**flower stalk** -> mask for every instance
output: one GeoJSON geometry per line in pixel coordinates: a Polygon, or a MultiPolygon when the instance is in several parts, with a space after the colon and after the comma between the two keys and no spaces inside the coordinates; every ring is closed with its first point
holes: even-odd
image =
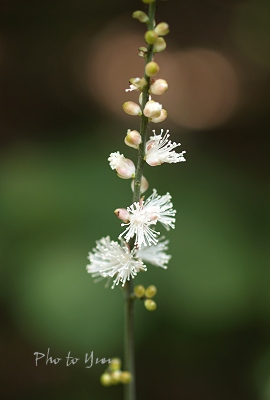
{"type": "MultiPolygon", "coordinates": [[[[140,199],[140,191],[143,168],[145,161],[145,147],[147,135],[148,119],[143,113],[141,116],[140,129],[140,133],[142,140],[139,146],[138,153],[138,160],[135,177],[134,184],[133,202],[138,202],[140,199]]],[[[141,106],[143,110],[149,99],[150,78],[145,72],[144,77],[146,82],[146,86],[142,89],[142,101],[141,106]]],[[[147,26],[148,26],[148,31],[154,29],[155,14],[156,6],[156,1],[149,4],[148,17],[149,18],[147,26]]],[[[153,60],[154,50],[154,44],[148,44],[147,53],[146,52],[145,63],[146,65],[153,60]]]]}
{"type": "MultiPolygon", "coordinates": [[[[124,396],[125,400],[136,400],[135,362],[134,329],[134,298],[132,297],[133,291],[133,284],[132,279],[126,282],[124,289],[125,291],[125,326],[124,333],[125,337],[124,341],[125,363],[125,369],[131,372],[132,380],[128,385],[125,385],[125,391],[124,396]]],[[[141,188],[141,183],[143,172],[143,167],[145,163],[145,148],[147,135],[148,119],[144,114],[141,115],[140,128],[141,142],[138,149],[138,159],[134,182],[133,202],[140,202],[141,188]]],[[[144,73],[144,77],[146,84],[142,91],[142,100],[141,107],[144,108],[149,99],[150,77],[144,73]]],[[[155,1],[149,5],[148,16],[148,30],[153,30],[154,28],[156,1],[155,1]]],[[[146,66],[153,58],[153,44],[148,44],[148,45],[145,61],[146,66]]]]}
{"type": "Polygon", "coordinates": [[[139,47],[139,56],[145,58],[144,77],[132,77],[129,81],[130,86],[125,92],[140,91],[139,104],[132,101],[127,101],[122,105],[124,112],[134,117],[140,117],[140,131],[128,129],[124,141],[126,145],[138,151],[137,167],[119,151],[111,153],[108,159],[111,169],[115,171],[118,177],[124,179],[132,179],[131,188],[133,192],[132,204],[125,208],[118,208],[113,212],[121,221],[121,226],[125,227],[122,233],[118,236],[119,242],[114,241],[108,236],[102,238],[96,242],[96,246],[88,256],[90,263],[86,268],[93,277],[98,279],[107,278],[107,282],[112,281],[112,289],[121,283],[124,296],[124,371],[121,370],[121,364],[117,358],[117,367],[109,367],[101,378],[101,382],[105,387],[118,383],[124,384],[124,400],[136,400],[135,352],[134,345],[134,301],[139,298],[144,301],[145,308],[149,311],[154,311],[158,305],[152,298],[156,293],[157,289],[153,284],[146,289],[142,285],[137,285],[133,289],[133,280],[140,271],[147,271],[147,264],[166,269],[171,256],[166,253],[168,241],[164,236],[160,237],[160,232],[155,229],[159,222],[167,230],[174,229],[176,212],[173,208],[170,192],[160,196],[156,190],[146,199],[142,195],[148,188],[149,184],[143,173],[144,164],[153,167],[159,166],[165,163],[176,163],[185,161],[184,155],[185,151],[178,153],[174,150],[181,144],[169,140],[169,131],[161,129],[159,135],[153,130],[153,135],[146,139],[149,122],[158,123],[163,122],[167,117],[167,112],[160,103],[152,99],[151,95],[160,96],[168,90],[168,83],[163,79],[154,77],[159,73],[160,67],[154,60],[154,54],[166,49],[166,43],[162,36],[168,35],[169,29],[168,23],[162,22],[155,26],[156,0],[141,0],[149,6],[147,15],[142,11],[135,11],[132,17],[147,25],[147,31],[144,36],[147,47],[139,47]]]}

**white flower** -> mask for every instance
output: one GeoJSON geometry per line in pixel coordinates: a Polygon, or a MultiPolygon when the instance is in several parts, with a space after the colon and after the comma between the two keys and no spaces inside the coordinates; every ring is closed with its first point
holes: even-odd
{"type": "Polygon", "coordinates": [[[139,248],[143,245],[147,246],[156,245],[158,242],[157,237],[160,233],[151,228],[150,225],[155,225],[158,221],[168,230],[174,227],[176,211],[172,209],[171,197],[169,193],[163,196],[157,195],[155,188],[152,195],[145,201],[137,202],[126,208],[130,215],[129,223],[123,223],[122,226],[127,226],[124,232],[119,237],[124,236],[127,242],[135,236],[135,245],[139,248]]]}
{"type": "Polygon", "coordinates": [[[125,179],[134,178],[135,176],[135,167],[134,163],[130,160],[124,157],[124,155],[119,153],[119,151],[116,152],[112,153],[111,153],[108,159],[111,169],[116,170],[117,173],[120,178],[125,179]]]}
{"type": "Polygon", "coordinates": [[[144,246],[144,245],[139,249],[137,253],[137,257],[146,263],[149,263],[155,266],[160,267],[167,269],[167,265],[170,259],[171,259],[171,255],[166,254],[165,252],[168,248],[167,243],[168,245],[169,241],[162,237],[158,242],[156,245],[148,246],[144,246]]]}
{"type": "Polygon", "coordinates": [[[148,164],[152,166],[162,165],[164,162],[171,163],[175,163],[183,161],[186,161],[183,155],[187,152],[183,151],[180,153],[176,153],[173,149],[181,145],[180,143],[170,142],[172,141],[167,139],[170,137],[168,129],[162,138],[163,130],[162,128],[160,135],[156,135],[153,129],[154,136],[151,136],[149,141],[147,141],[146,146],[146,154],[145,159],[148,164]]]}
{"type": "Polygon", "coordinates": [[[135,260],[134,255],[136,250],[134,249],[130,252],[128,246],[121,241],[121,245],[117,242],[111,241],[109,236],[100,239],[96,243],[96,247],[90,252],[88,257],[90,264],[86,266],[87,272],[92,274],[93,277],[99,277],[106,278],[104,277],[115,278],[112,287],[113,288],[121,282],[123,287],[126,281],[135,277],[140,270],[146,270],[146,267],[141,260],[135,260]]]}
{"type": "Polygon", "coordinates": [[[158,221],[164,226],[166,230],[173,229],[175,228],[174,222],[175,224],[175,218],[176,210],[172,209],[173,205],[171,201],[171,196],[168,192],[166,195],[158,195],[156,189],[153,189],[152,195],[145,201],[144,206],[144,210],[149,214],[152,221],[158,221]]]}

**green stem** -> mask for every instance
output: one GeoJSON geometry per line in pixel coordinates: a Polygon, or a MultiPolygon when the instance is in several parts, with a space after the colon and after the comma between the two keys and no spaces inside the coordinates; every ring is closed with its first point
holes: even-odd
{"type": "MultiPolygon", "coordinates": [[[[134,335],[134,299],[132,295],[133,293],[133,283],[131,280],[126,282],[124,289],[125,291],[125,335],[124,352],[125,370],[129,371],[132,376],[132,380],[129,384],[125,385],[124,392],[124,400],[136,400],[135,369],[134,335]]],[[[134,187],[133,202],[139,202],[141,194],[141,183],[143,168],[145,161],[145,148],[147,137],[148,118],[141,114],[140,132],[142,140],[138,150],[138,160],[134,182],[134,187]]],[[[148,15],[149,19],[148,26],[148,30],[154,30],[155,19],[156,1],[155,1],[149,5],[149,10],[148,15]]],[[[147,84],[142,93],[142,101],[141,108],[144,109],[145,105],[149,99],[150,78],[144,74],[147,84]]],[[[153,60],[153,45],[148,45],[146,60],[145,58],[146,64],[153,60]]],[[[134,242],[129,244],[131,249],[132,249],[134,245],[134,242]]]]}
{"type": "Polygon", "coordinates": [[[124,343],[125,359],[124,357],[125,370],[129,371],[132,376],[132,381],[128,384],[124,385],[124,396],[125,400],[136,400],[136,392],[135,369],[135,363],[134,340],[134,299],[130,296],[133,292],[133,281],[131,280],[126,282],[124,289],[125,291],[125,328],[124,343]]]}

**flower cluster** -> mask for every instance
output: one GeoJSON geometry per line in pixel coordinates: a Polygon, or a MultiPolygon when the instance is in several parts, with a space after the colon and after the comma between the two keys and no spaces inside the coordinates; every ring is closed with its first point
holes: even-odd
{"type": "MultiPolygon", "coordinates": [[[[87,271],[95,278],[100,279],[104,278],[113,279],[112,289],[120,283],[124,286],[126,282],[134,278],[141,271],[147,271],[146,263],[166,269],[171,256],[166,253],[168,242],[162,235],[160,239],[159,223],[167,230],[175,228],[175,216],[176,212],[173,208],[170,194],[160,195],[153,188],[153,193],[146,199],[140,195],[148,189],[149,183],[141,173],[142,167],[145,162],[152,167],[167,163],[171,164],[185,161],[185,151],[179,152],[175,150],[180,144],[170,140],[169,130],[161,129],[159,134],[154,129],[147,141],[145,128],[140,131],[128,129],[124,141],[126,145],[140,151],[137,168],[133,162],[118,151],[111,153],[108,159],[111,169],[116,171],[119,178],[126,179],[132,179],[132,191],[136,187],[133,203],[125,208],[118,208],[113,212],[121,221],[121,225],[124,229],[119,236],[119,242],[111,240],[109,236],[102,238],[96,242],[96,246],[89,254],[88,258],[90,262],[87,266],[87,271]]],[[[153,100],[152,96],[160,96],[168,90],[168,85],[165,79],[154,79],[159,72],[159,66],[153,59],[153,54],[163,51],[166,47],[166,43],[163,37],[170,31],[167,23],[161,22],[145,33],[145,38],[148,48],[140,47],[139,56],[144,57],[146,61],[144,76],[129,79],[129,87],[125,92],[140,91],[138,104],[132,101],[128,101],[123,104],[123,109],[127,114],[140,117],[146,127],[150,122],[157,123],[164,121],[167,117],[167,112],[159,102],[153,100]]],[[[143,23],[148,24],[149,18],[143,11],[137,11],[133,13],[133,17],[143,23]]]]}

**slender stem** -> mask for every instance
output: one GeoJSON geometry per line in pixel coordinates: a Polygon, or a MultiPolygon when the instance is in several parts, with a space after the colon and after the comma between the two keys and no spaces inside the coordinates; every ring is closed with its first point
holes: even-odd
{"type": "MultiPolygon", "coordinates": [[[[138,160],[135,177],[134,183],[134,187],[133,202],[138,202],[140,199],[140,190],[143,167],[145,162],[145,147],[147,136],[148,118],[142,114],[141,119],[140,129],[140,133],[142,138],[142,141],[139,147],[138,152],[138,160]]],[[[145,105],[149,99],[149,95],[150,79],[145,73],[144,77],[147,83],[145,87],[142,92],[142,101],[141,108],[144,109],[145,105]]],[[[156,5],[156,1],[149,5],[149,13],[148,15],[149,19],[148,26],[148,30],[152,30],[154,27],[154,22],[156,5]]],[[[153,45],[148,45],[147,53],[146,58],[146,64],[151,61],[152,61],[153,57],[153,45]]]]}
{"type": "Polygon", "coordinates": [[[131,280],[126,282],[125,287],[125,341],[124,345],[125,355],[124,361],[125,365],[125,369],[129,371],[132,375],[132,379],[130,383],[124,386],[124,396],[125,400],[136,400],[136,390],[135,371],[134,336],[134,300],[131,296],[133,289],[133,281],[131,280]]]}
{"type": "MultiPolygon", "coordinates": [[[[124,400],[136,400],[135,369],[134,334],[134,298],[132,297],[133,291],[133,282],[131,280],[126,282],[124,289],[125,291],[125,334],[124,353],[125,369],[131,373],[132,377],[132,381],[128,384],[124,386],[124,400]]],[[[139,202],[141,194],[141,183],[143,168],[145,161],[145,147],[147,136],[148,118],[141,114],[140,132],[142,140],[138,150],[138,160],[134,182],[134,187],[133,202],[139,202]]],[[[148,15],[149,19],[148,26],[148,30],[152,30],[154,27],[155,22],[154,22],[156,6],[156,1],[155,1],[149,5],[149,10],[148,15]]],[[[144,109],[146,103],[149,99],[150,78],[145,75],[144,77],[147,83],[146,87],[142,90],[142,101],[141,108],[144,109]]],[[[153,45],[148,45],[146,60],[146,64],[153,60],[153,45]]],[[[132,249],[134,245],[131,241],[130,248],[132,249]]]]}

